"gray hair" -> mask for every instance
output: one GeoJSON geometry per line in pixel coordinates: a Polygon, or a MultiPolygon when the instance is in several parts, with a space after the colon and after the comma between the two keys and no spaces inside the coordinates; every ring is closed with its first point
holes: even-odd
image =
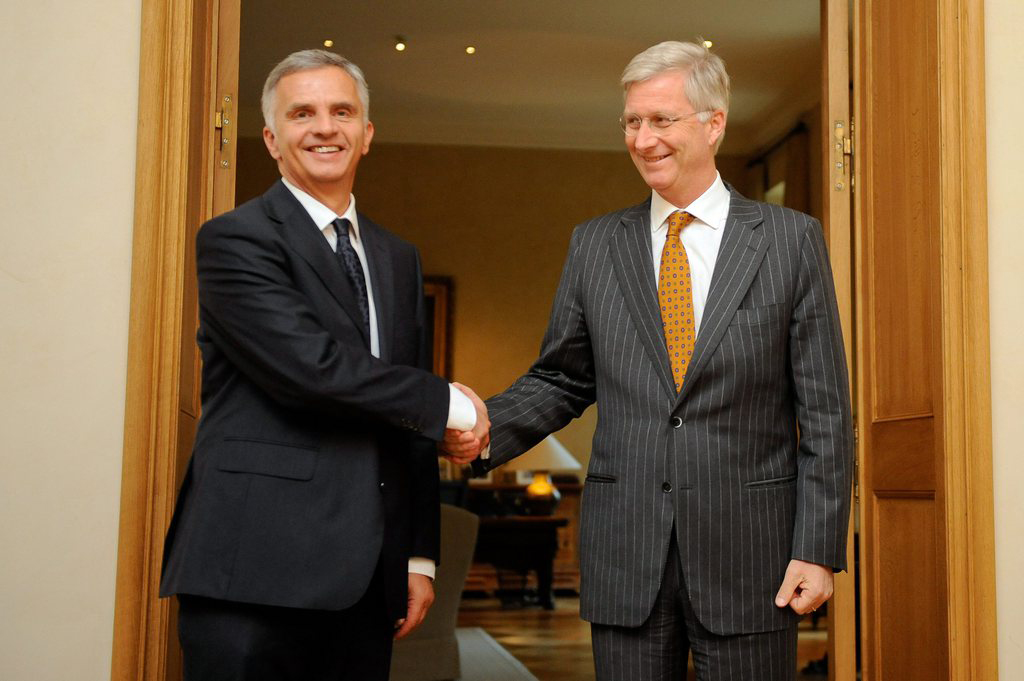
{"type": "MultiPolygon", "coordinates": [[[[701,44],[689,42],[667,41],[655,45],[636,55],[625,68],[620,81],[626,94],[634,83],[645,81],[667,71],[678,70],[688,74],[684,88],[685,95],[697,112],[703,112],[697,118],[703,123],[710,119],[710,112],[717,110],[728,112],[730,93],[730,80],[723,60],[701,44]]],[[[725,133],[717,140],[715,151],[719,148],[725,133]]]]}
{"type": "Polygon", "coordinates": [[[293,73],[330,66],[341,68],[354,80],[363,109],[364,125],[369,121],[369,93],[364,74],[358,66],[338,54],[320,49],[307,49],[290,54],[275,66],[269,74],[264,84],[261,101],[261,107],[266,126],[273,132],[275,131],[273,119],[277,85],[282,78],[293,73]]]}

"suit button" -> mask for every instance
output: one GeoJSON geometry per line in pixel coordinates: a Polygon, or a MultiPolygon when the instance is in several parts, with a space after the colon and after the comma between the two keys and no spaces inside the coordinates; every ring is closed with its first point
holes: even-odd
{"type": "Polygon", "coordinates": [[[672,486],[670,482],[667,481],[663,482],[662,487],[663,492],[664,492],[668,493],[672,491],[672,486]]]}
{"type": "Polygon", "coordinates": [[[671,418],[670,423],[673,428],[677,429],[681,427],[683,423],[683,421],[679,416],[675,416],[671,418]]]}
{"type": "Polygon", "coordinates": [[[382,482],[379,483],[379,487],[382,491],[386,485],[382,482]]]}

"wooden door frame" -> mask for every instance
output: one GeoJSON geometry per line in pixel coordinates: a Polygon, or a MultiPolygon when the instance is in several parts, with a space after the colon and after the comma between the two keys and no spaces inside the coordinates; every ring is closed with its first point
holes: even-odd
{"type": "Polygon", "coordinates": [[[124,440],[111,678],[118,681],[163,681],[171,616],[170,601],[158,598],[163,539],[171,517],[178,484],[176,467],[179,413],[183,283],[188,243],[186,226],[200,201],[189,171],[205,160],[194,142],[197,127],[207,125],[194,111],[205,106],[210,48],[213,41],[213,3],[203,0],[141,0],[142,15],[135,197],[124,440]]]}
{"type": "MultiPolygon", "coordinates": [[[[196,201],[186,180],[194,155],[190,142],[195,108],[197,69],[206,67],[193,56],[210,52],[212,37],[209,5],[203,0],[143,0],[130,320],[120,519],[111,679],[162,680],[170,618],[169,604],[157,598],[163,539],[172,511],[176,491],[175,457],[177,452],[182,301],[189,204],[196,201]]],[[[951,680],[997,678],[988,301],[983,0],[938,0],[941,70],[941,248],[945,475],[948,537],[949,651],[951,680]]],[[[872,150],[856,147],[856,155],[864,159],[872,150]]]]}
{"type": "MultiPolygon", "coordinates": [[[[820,143],[821,161],[822,213],[846,355],[848,374],[854,376],[854,321],[853,254],[851,164],[843,140],[850,139],[850,86],[852,75],[849,14],[851,0],[820,0],[822,70],[820,143]]],[[[856,613],[857,599],[854,548],[855,504],[851,504],[847,534],[847,571],[835,574],[834,593],[828,605],[828,644],[827,648],[829,681],[856,681],[856,613]]]]}
{"type": "Polygon", "coordinates": [[[985,106],[984,0],[938,0],[940,126],[940,251],[943,405],[944,473],[947,535],[946,552],[950,680],[998,679],[996,616],[994,510],[992,487],[991,387],[988,272],[987,177],[985,106]]]}

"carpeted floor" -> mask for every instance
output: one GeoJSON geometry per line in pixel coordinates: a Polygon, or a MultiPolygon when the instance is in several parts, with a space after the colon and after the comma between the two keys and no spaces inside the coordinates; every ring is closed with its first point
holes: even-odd
{"type": "Polygon", "coordinates": [[[455,630],[459,647],[461,674],[459,681],[538,681],[536,677],[521,663],[510,654],[485,631],[478,627],[461,627],[455,630]]]}
{"type": "MultiPolygon", "coordinates": [[[[509,655],[513,656],[540,681],[591,681],[595,679],[590,636],[590,625],[579,618],[579,598],[558,597],[555,610],[549,611],[534,607],[515,609],[504,609],[497,598],[464,598],[460,607],[458,623],[462,627],[479,627],[486,631],[509,655]]],[[[809,665],[823,656],[827,649],[827,624],[821,621],[818,628],[812,628],[810,620],[806,620],[800,625],[797,656],[800,681],[827,680],[827,672],[821,673],[817,667],[812,671],[808,666],[821,667],[820,663],[809,665]]],[[[696,678],[691,666],[687,679],[696,678]]]]}

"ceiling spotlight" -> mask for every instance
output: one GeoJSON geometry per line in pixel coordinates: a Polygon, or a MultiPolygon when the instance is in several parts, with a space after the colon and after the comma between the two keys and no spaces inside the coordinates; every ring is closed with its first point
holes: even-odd
{"type": "Polygon", "coordinates": [[[709,49],[713,46],[713,42],[710,40],[705,40],[704,39],[703,44],[705,48],[709,49]]]}
{"type": "Polygon", "coordinates": [[[403,36],[397,35],[394,37],[395,42],[394,47],[396,51],[401,52],[405,50],[407,46],[406,40],[403,36]]]}
{"type": "Polygon", "coordinates": [[[467,46],[465,49],[466,54],[471,55],[475,54],[476,50],[475,46],[467,46]]]}
{"type": "Polygon", "coordinates": [[[324,47],[329,48],[333,47],[333,40],[328,39],[323,42],[324,47]]]}

